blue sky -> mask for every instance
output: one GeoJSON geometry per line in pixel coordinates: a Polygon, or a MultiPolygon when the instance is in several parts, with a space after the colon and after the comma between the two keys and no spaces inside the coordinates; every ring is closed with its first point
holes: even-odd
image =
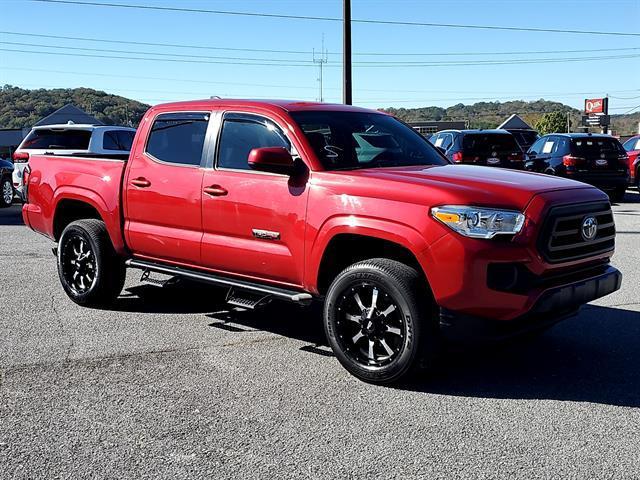
{"type": "MultiPolygon", "coordinates": [[[[42,3],[23,0],[2,0],[0,31],[8,32],[212,47],[297,51],[306,53],[274,53],[167,47],[43,38],[0,32],[0,82],[29,88],[90,87],[151,103],[216,96],[230,97],[318,99],[318,67],[312,63],[312,49],[321,50],[323,36],[329,59],[324,69],[324,101],[341,101],[341,70],[342,28],[339,22],[248,17],[42,3]],[[286,58],[288,65],[261,66],[195,62],[238,62],[227,58],[209,58],[224,57],[273,60],[286,58]],[[163,60],[95,58],[89,55],[145,57],[163,60]],[[146,53],[141,54],[55,48],[51,46],[146,53]]],[[[603,60],[561,61],[557,63],[443,66],[376,65],[362,64],[354,66],[354,103],[368,107],[450,105],[480,101],[550,98],[581,109],[584,98],[609,94],[611,113],[622,113],[640,103],[640,36],[612,36],[459,29],[409,26],[353,24],[354,62],[456,62],[551,58],[609,57],[603,60]],[[613,49],[605,52],[497,54],[492,52],[520,52],[592,49],[613,49]],[[609,58],[623,55],[637,55],[632,58],[609,58]],[[363,53],[392,54],[372,57],[363,53]]],[[[640,33],[640,0],[576,1],[529,0],[491,1],[458,0],[352,0],[353,19],[404,20],[422,22],[491,25],[640,33]]],[[[331,17],[342,16],[342,1],[246,0],[111,0],[115,3],[331,17]]]]}

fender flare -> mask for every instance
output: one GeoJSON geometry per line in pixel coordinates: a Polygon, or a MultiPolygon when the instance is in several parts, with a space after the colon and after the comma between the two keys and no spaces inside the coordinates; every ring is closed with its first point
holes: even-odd
{"type": "Polygon", "coordinates": [[[328,245],[337,235],[344,234],[359,235],[388,241],[403,247],[413,254],[422,267],[420,260],[421,255],[429,246],[422,234],[411,226],[390,220],[368,217],[363,217],[351,215],[339,215],[330,218],[319,229],[309,250],[306,273],[306,286],[314,292],[318,293],[318,277],[322,259],[328,245]]]}
{"type": "Polygon", "coordinates": [[[52,225],[51,237],[54,237],[53,227],[60,203],[66,200],[72,200],[82,202],[87,204],[94,208],[106,226],[110,238],[116,252],[123,253],[126,249],[122,235],[122,229],[120,223],[119,210],[117,204],[110,208],[105,200],[97,192],[83,187],[70,185],[58,187],[53,194],[52,203],[54,206],[50,224],[52,225]]]}

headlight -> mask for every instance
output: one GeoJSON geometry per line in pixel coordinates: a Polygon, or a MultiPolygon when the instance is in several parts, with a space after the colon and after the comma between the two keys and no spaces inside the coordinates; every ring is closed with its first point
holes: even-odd
{"type": "Polygon", "coordinates": [[[459,206],[454,205],[448,206],[435,207],[431,209],[431,213],[434,218],[462,235],[473,238],[492,239],[495,235],[504,234],[516,234],[522,229],[525,218],[522,213],[515,211],[494,209],[469,206],[459,206]]]}

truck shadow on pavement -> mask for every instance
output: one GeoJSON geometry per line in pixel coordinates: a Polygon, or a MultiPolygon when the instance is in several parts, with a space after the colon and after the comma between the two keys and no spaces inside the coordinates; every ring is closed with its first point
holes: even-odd
{"type": "MultiPolygon", "coordinates": [[[[586,306],[578,316],[565,321],[534,338],[526,339],[514,339],[498,345],[465,347],[450,344],[444,347],[430,374],[420,375],[410,382],[393,388],[429,393],[482,398],[580,401],[640,408],[640,312],[606,307],[586,306]]],[[[209,315],[216,320],[209,326],[241,332],[245,329],[257,329],[307,342],[300,350],[331,357],[320,319],[320,308],[304,309],[289,305],[275,304],[266,310],[254,312],[230,312],[209,315]]]]}
{"type": "MultiPolygon", "coordinates": [[[[616,308],[588,305],[582,309],[579,316],[566,320],[536,337],[525,340],[515,339],[496,345],[477,345],[472,347],[449,344],[444,347],[429,374],[420,375],[408,383],[393,387],[419,392],[471,397],[505,399],[531,399],[579,401],[640,408],[640,312],[616,308]]],[[[170,294],[154,287],[142,286],[129,289],[130,293],[144,296],[145,300],[121,298],[119,309],[150,312],[205,313],[208,327],[238,333],[260,330],[298,340],[304,343],[300,350],[324,356],[332,356],[323,331],[320,304],[305,308],[278,302],[256,311],[233,310],[224,303],[224,292],[196,286],[183,287],[182,294],[170,294]]]]}
{"type": "Polygon", "coordinates": [[[449,348],[440,357],[430,378],[403,387],[411,390],[450,395],[503,399],[541,399],[590,402],[620,406],[640,407],[640,312],[590,305],[583,308],[579,316],[562,322],[538,337],[528,340],[515,340],[495,348],[449,348]]]}

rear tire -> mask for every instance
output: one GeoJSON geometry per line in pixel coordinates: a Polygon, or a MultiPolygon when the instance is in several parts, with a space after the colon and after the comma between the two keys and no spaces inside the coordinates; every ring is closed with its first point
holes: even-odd
{"type": "Polygon", "coordinates": [[[353,375],[366,382],[378,384],[390,384],[403,380],[433,357],[438,345],[437,316],[423,279],[415,269],[396,261],[380,258],[375,258],[351,265],[338,275],[332,283],[326,297],[323,316],[325,331],[329,343],[340,363],[353,375]]]}
{"type": "Polygon", "coordinates": [[[6,208],[12,205],[14,193],[12,181],[11,177],[3,177],[0,182],[0,208],[6,208]]]}
{"type": "Polygon", "coordinates": [[[86,219],[73,222],[65,228],[60,238],[58,245],[57,261],[59,278],[65,291],[71,300],[80,305],[87,306],[100,306],[110,304],[121,293],[126,277],[126,268],[123,262],[116,254],[112,245],[105,225],[103,221],[94,219],[86,219]]]}

